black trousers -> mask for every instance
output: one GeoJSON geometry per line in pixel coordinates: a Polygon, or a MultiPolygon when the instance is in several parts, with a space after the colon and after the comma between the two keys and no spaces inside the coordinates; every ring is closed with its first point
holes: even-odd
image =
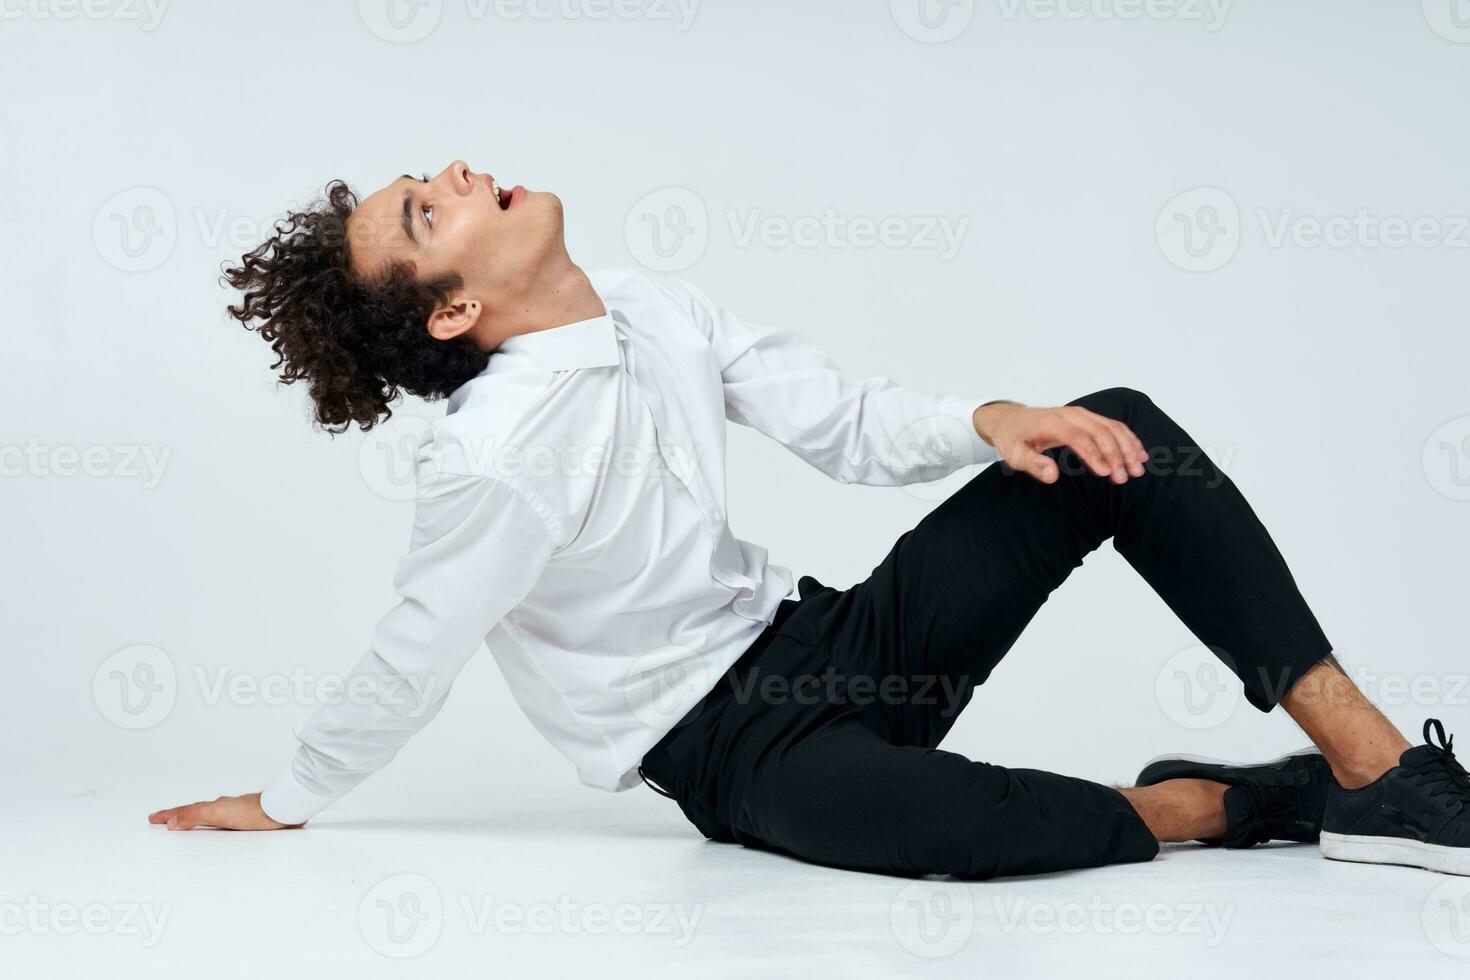
{"type": "Polygon", "coordinates": [[[1240,678],[1252,705],[1270,711],[1301,674],[1332,651],[1277,548],[1239,491],[1175,422],[1140,392],[1119,388],[1088,395],[1074,403],[1127,423],[1151,452],[1146,475],[1119,486],[1089,473],[1071,450],[1053,451],[1063,475],[1050,486],[997,464],[985,469],[904,535],[866,581],[842,592],[803,578],[800,601],[785,600],[774,622],[710,692],[644,759],[642,774],[674,797],[690,821],[709,838],[780,851],[819,863],[869,871],[987,878],[1152,859],[1158,843],[1121,793],[1110,787],[1058,774],[986,764],[937,748],[978,685],[984,682],[1052,591],[1108,538],[1189,628],[1240,678]]]}

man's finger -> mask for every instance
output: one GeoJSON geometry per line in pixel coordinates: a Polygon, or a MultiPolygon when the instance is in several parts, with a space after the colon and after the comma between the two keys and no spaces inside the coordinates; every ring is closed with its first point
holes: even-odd
{"type": "Polygon", "coordinates": [[[1099,416],[1091,415],[1081,423],[1098,446],[1110,471],[1109,475],[1114,483],[1125,483],[1128,477],[1127,460],[1123,449],[1114,430],[1099,416]]]}
{"type": "Polygon", "coordinates": [[[1114,420],[1108,420],[1111,426],[1118,435],[1121,443],[1128,452],[1130,460],[1130,472],[1136,477],[1143,476],[1145,472],[1144,466],[1148,458],[1148,453],[1141,441],[1133,431],[1124,423],[1114,420]]]}
{"type": "Polygon", "coordinates": [[[183,806],[176,806],[156,811],[150,814],[148,819],[151,824],[161,824],[166,823],[169,818],[184,808],[183,806]]]}
{"type": "Polygon", "coordinates": [[[210,824],[210,817],[216,804],[201,802],[180,809],[167,821],[168,830],[191,830],[198,826],[210,824]]]}
{"type": "Polygon", "coordinates": [[[1079,425],[1070,424],[1057,436],[1067,447],[1071,448],[1097,476],[1109,476],[1110,469],[1099,447],[1091,434],[1079,425]]]}
{"type": "Polygon", "coordinates": [[[1078,409],[1089,418],[1105,426],[1115,434],[1130,466],[1130,471],[1135,476],[1142,476],[1142,472],[1133,469],[1131,464],[1136,460],[1140,466],[1148,461],[1148,452],[1136,434],[1122,421],[1083,409],[1078,409]]]}
{"type": "Polygon", "coordinates": [[[1024,444],[1018,444],[1006,458],[1007,463],[1015,469],[1023,472],[1043,483],[1048,484],[1054,483],[1059,478],[1059,471],[1054,461],[1047,455],[1037,452],[1024,444]]]}

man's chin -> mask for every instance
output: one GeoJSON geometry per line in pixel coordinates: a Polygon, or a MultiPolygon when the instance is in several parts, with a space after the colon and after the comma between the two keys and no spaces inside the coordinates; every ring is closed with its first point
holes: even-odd
{"type": "Polygon", "coordinates": [[[543,209],[546,221],[554,231],[556,237],[560,238],[564,229],[564,216],[563,201],[553,192],[536,192],[536,198],[535,202],[539,209],[543,209]]]}

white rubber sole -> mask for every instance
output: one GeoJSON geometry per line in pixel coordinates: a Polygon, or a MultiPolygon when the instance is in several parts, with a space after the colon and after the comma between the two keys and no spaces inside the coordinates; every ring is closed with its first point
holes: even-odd
{"type": "Polygon", "coordinates": [[[1182,761],[1195,764],[1229,766],[1235,768],[1249,768],[1279,764],[1293,758],[1306,755],[1319,754],[1319,750],[1314,746],[1309,746],[1275,759],[1256,763],[1243,763],[1186,754],[1165,754],[1149,760],[1145,765],[1145,769],[1157,763],[1167,761],[1182,761]]]}
{"type": "Polygon", "coordinates": [[[1453,875],[1470,876],[1470,848],[1445,846],[1390,837],[1347,835],[1322,831],[1320,839],[1320,849],[1323,856],[1331,860],[1361,863],[1415,867],[1453,875]]]}

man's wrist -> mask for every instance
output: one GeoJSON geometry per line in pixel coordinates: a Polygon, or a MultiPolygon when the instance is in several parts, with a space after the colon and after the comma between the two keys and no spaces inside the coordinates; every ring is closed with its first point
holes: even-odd
{"type": "Polygon", "coordinates": [[[297,826],[305,823],[332,803],[333,799],[317,795],[302,785],[295,777],[292,767],[288,765],[260,794],[260,806],[263,813],[272,820],[287,826],[297,826]]]}
{"type": "Polygon", "coordinates": [[[997,447],[993,435],[995,422],[1015,408],[1022,407],[1021,403],[1006,399],[996,399],[982,404],[975,409],[971,420],[976,432],[989,446],[997,447]]]}

